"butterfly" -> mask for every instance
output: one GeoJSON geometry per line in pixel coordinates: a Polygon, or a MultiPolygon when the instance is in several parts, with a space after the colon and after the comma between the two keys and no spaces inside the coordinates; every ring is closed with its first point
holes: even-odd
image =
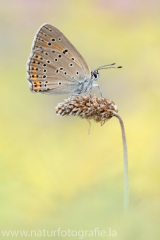
{"type": "MultiPolygon", "coordinates": [[[[112,68],[106,66],[114,65],[115,63],[103,66],[91,71],[88,65],[84,59],[81,55],[65,36],[59,30],[53,26],[49,24],[43,24],[39,29],[35,36],[32,46],[31,53],[27,63],[27,79],[29,83],[30,90],[34,93],[41,92],[45,94],[67,94],[72,93],[72,95],[80,95],[89,91],[89,97],[93,88],[98,87],[101,95],[103,97],[101,90],[99,86],[96,82],[99,77],[99,70],[108,68],[112,68]]],[[[122,68],[120,66],[115,68],[122,68]]]]}

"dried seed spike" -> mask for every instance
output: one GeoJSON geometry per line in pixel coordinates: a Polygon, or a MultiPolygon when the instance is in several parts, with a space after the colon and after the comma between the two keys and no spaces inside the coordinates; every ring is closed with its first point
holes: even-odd
{"type": "Polygon", "coordinates": [[[69,107],[68,104],[70,100],[71,99],[65,99],[65,101],[57,106],[56,113],[58,113],[63,116],[65,115],[63,114],[70,116],[77,116],[88,119],[92,119],[103,124],[109,119],[113,116],[112,110],[113,111],[118,112],[117,107],[114,103],[113,101],[106,99],[102,98],[98,98],[94,95],[91,95],[90,98],[90,104],[89,101],[89,96],[80,96],[76,97],[74,96],[71,101],[69,107]],[[61,108],[61,112],[60,110],[61,108]]]}

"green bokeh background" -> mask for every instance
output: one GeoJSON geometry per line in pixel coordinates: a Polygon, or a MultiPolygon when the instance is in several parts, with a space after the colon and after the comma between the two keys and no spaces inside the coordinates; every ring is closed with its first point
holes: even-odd
{"type": "MultiPolygon", "coordinates": [[[[160,110],[160,26],[160,2],[155,0],[150,1],[126,0],[75,0],[31,0],[26,1],[22,0],[1,0],[0,17],[0,77],[1,81],[0,92],[0,162],[1,169],[0,176],[0,200],[1,230],[55,230],[59,228],[77,230],[93,230],[97,227],[101,230],[108,231],[110,227],[118,232],[115,239],[122,240],[159,239],[160,197],[160,110]],[[26,78],[26,65],[35,33],[43,23],[50,23],[62,31],[84,57],[92,70],[102,65],[115,62],[124,67],[120,69],[102,70],[98,81],[104,96],[113,100],[117,105],[125,126],[127,138],[129,161],[130,200],[130,210],[128,216],[123,216],[122,210],[123,194],[123,158],[121,134],[119,123],[116,118],[112,118],[103,126],[97,123],[92,122],[90,135],[87,134],[89,126],[88,122],[75,117],[60,117],[55,114],[55,106],[70,95],[51,96],[31,93],[26,78]]],[[[78,237],[60,237],[55,239],[78,239],[78,237]]],[[[92,92],[99,96],[98,89],[92,92]]],[[[89,236],[83,239],[94,239],[89,236]]]]}

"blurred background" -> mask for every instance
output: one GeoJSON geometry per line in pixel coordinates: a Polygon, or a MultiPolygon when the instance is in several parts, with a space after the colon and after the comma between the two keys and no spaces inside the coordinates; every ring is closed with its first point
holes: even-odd
{"type": "MultiPolygon", "coordinates": [[[[160,2],[156,0],[129,0],[75,0],[26,0],[1,0],[0,17],[0,76],[1,80],[0,95],[0,136],[0,179],[0,200],[1,230],[55,230],[59,228],[66,230],[94,230],[96,227],[107,232],[111,229],[116,231],[118,240],[159,239],[160,197],[160,115],[159,111],[160,101],[160,63],[159,59],[160,53],[160,2]],[[130,209],[128,216],[123,216],[123,155],[120,125],[117,119],[113,118],[102,126],[98,123],[92,122],[90,135],[88,135],[89,122],[75,117],[58,117],[55,112],[55,106],[70,95],[54,95],[34,94],[29,91],[29,85],[26,79],[26,63],[29,56],[33,39],[38,28],[45,23],[49,23],[58,28],[71,42],[83,56],[92,70],[102,65],[115,62],[124,67],[120,69],[113,69],[100,71],[100,77],[98,81],[104,96],[114,101],[124,122],[126,131],[129,161],[130,209]]],[[[99,97],[99,90],[92,91],[99,97]]],[[[72,239],[66,236],[58,239],[72,239]]],[[[91,239],[91,237],[84,237],[84,239],[91,239]]],[[[77,235],[76,239],[80,239],[77,235]]]]}

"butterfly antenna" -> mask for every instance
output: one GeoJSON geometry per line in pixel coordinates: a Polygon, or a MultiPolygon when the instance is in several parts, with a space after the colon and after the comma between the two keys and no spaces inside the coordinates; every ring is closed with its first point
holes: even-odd
{"type": "Polygon", "coordinates": [[[122,66],[113,67],[109,67],[107,66],[112,66],[116,64],[117,63],[114,63],[110,64],[99,67],[93,71],[97,71],[103,69],[116,68],[122,68],[122,66]]]}
{"type": "Polygon", "coordinates": [[[116,68],[122,68],[122,66],[119,66],[115,67],[106,67],[98,69],[99,70],[103,69],[116,68]]]}

